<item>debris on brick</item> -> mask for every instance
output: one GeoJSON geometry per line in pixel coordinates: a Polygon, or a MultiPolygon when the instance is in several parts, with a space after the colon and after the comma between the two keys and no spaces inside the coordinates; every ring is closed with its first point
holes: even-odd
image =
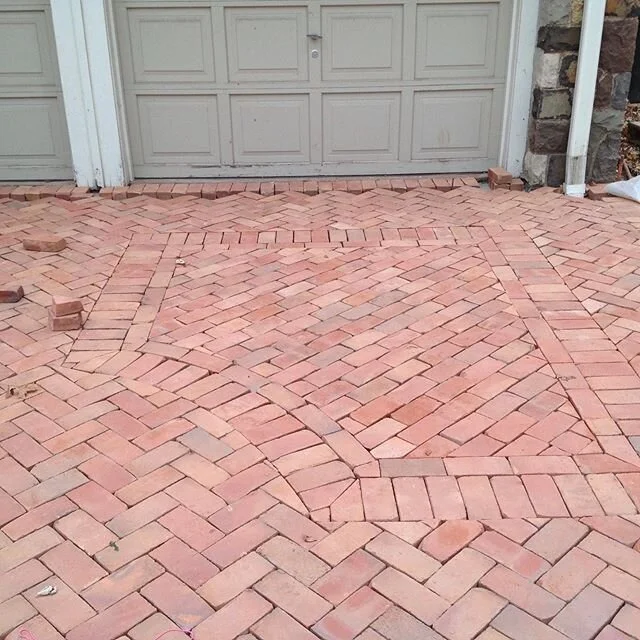
{"type": "Polygon", "coordinates": [[[28,251],[45,252],[59,252],[66,248],[67,244],[65,239],[56,235],[41,236],[25,238],[23,241],[23,248],[28,251]]]}

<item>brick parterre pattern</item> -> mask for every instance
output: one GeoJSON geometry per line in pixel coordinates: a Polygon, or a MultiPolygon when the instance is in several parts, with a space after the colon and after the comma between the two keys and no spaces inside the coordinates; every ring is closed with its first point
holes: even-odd
{"type": "Polygon", "coordinates": [[[25,628],[39,640],[153,640],[169,629],[193,629],[196,640],[414,640],[621,640],[640,636],[640,206],[621,201],[572,201],[546,188],[528,193],[462,187],[446,193],[418,186],[408,191],[241,193],[209,200],[187,194],[167,200],[148,197],[18,200],[0,199],[0,281],[22,284],[25,298],[0,307],[0,636],[16,640],[25,628]],[[53,332],[46,327],[52,294],[82,298],[86,317],[81,331],[53,332]],[[54,233],[66,238],[68,247],[59,253],[32,253],[22,249],[22,240],[54,233]],[[52,596],[37,595],[46,584],[58,588],[52,596]]]}

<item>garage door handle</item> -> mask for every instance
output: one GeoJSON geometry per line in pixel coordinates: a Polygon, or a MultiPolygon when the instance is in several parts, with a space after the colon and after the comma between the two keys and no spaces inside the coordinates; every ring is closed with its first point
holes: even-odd
{"type": "Polygon", "coordinates": [[[307,37],[314,41],[322,39],[322,35],[318,34],[307,34],[307,37]]]}

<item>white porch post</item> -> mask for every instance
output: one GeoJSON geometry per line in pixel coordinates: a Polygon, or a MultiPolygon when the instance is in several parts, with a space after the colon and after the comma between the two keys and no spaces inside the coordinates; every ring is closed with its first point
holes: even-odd
{"type": "Polygon", "coordinates": [[[533,82],[534,59],[537,37],[540,0],[514,0],[509,61],[507,76],[505,104],[505,113],[502,132],[502,141],[498,163],[515,176],[521,175],[526,151],[533,82]]]}
{"type": "Polygon", "coordinates": [[[564,191],[567,196],[584,197],[586,190],[586,179],[587,157],[597,79],[598,66],[602,37],[606,5],[606,0],[585,0],[577,65],[575,89],[574,90],[567,156],[564,191]]]}
{"type": "Polygon", "coordinates": [[[105,6],[103,0],[51,0],[51,6],[62,88],[75,176],[78,186],[95,187],[124,185],[126,177],[124,168],[122,136],[120,130],[113,68],[111,63],[105,6]]]}

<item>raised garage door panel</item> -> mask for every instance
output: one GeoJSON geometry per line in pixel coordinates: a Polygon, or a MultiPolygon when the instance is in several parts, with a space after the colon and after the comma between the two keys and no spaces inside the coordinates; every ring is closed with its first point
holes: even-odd
{"type": "Polygon", "coordinates": [[[480,171],[497,162],[502,120],[511,5],[510,0],[406,0],[171,0],[115,0],[117,34],[134,168],[137,177],[275,176],[480,171]]]}
{"type": "Polygon", "coordinates": [[[322,29],[324,54],[322,58],[322,79],[326,81],[339,80],[345,81],[378,80],[402,80],[403,5],[370,5],[368,6],[322,6],[322,29]]]}
{"type": "Polygon", "coordinates": [[[227,38],[228,71],[230,82],[308,81],[307,45],[306,37],[308,26],[307,11],[306,7],[230,7],[225,10],[225,23],[227,38]]]}
{"type": "Polygon", "coordinates": [[[26,180],[64,179],[72,177],[68,138],[58,74],[49,5],[45,2],[10,2],[0,0],[0,180],[26,180]]]}

